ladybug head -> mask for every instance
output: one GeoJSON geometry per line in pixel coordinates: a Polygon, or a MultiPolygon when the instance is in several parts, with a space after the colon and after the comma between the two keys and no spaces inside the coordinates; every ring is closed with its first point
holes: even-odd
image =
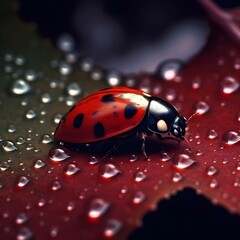
{"type": "Polygon", "coordinates": [[[178,114],[177,110],[169,103],[161,99],[153,97],[149,105],[148,112],[147,124],[148,130],[157,134],[168,133],[170,133],[177,138],[183,140],[184,138],[186,126],[187,126],[186,119],[178,114]]]}
{"type": "Polygon", "coordinates": [[[180,140],[184,140],[184,136],[186,131],[185,130],[187,125],[186,120],[187,119],[181,116],[177,116],[175,119],[173,124],[170,130],[171,134],[172,134],[177,138],[182,139],[180,140]]]}

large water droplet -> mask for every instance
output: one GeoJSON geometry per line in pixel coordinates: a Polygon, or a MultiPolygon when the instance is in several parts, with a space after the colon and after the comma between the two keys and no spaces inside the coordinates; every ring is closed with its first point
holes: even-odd
{"type": "Polygon", "coordinates": [[[17,79],[19,80],[15,80],[11,88],[11,92],[15,94],[19,95],[28,94],[26,93],[30,92],[31,88],[29,84],[30,83],[28,83],[25,81],[21,79],[17,79]]]}
{"type": "Polygon", "coordinates": [[[46,165],[42,160],[38,159],[39,160],[36,160],[34,164],[34,168],[39,169],[45,166],[46,165]]]}
{"type": "Polygon", "coordinates": [[[28,221],[28,217],[25,213],[22,213],[18,214],[15,221],[16,221],[16,223],[20,225],[21,224],[23,224],[27,222],[28,221]]]}
{"type": "Polygon", "coordinates": [[[224,78],[221,82],[222,92],[226,94],[230,94],[236,92],[238,89],[240,84],[239,84],[238,80],[232,77],[228,76],[224,78]]]}
{"type": "Polygon", "coordinates": [[[42,143],[47,144],[53,141],[52,137],[50,135],[46,134],[45,133],[42,137],[42,143]]]}
{"type": "Polygon", "coordinates": [[[181,181],[182,179],[183,181],[183,176],[180,174],[182,173],[177,172],[173,173],[172,180],[172,181],[176,183],[181,181]]]}
{"type": "Polygon", "coordinates": [[[138,171],[134,173],[133,178],[135,182],[141,182],[147,178],[146,174],[142,171],[138,171]]]}
{"type": "Polygon", "coordinates": [[[64,150],[65,149],[59,148],[54,148],[49,151],[49,155],[50,159],[56,162],[63,161],[70,157],[64,150]]]}
{"type": "Polygon", "coordinates": [[[17,186],[21,188],[25,187],[29,182],[31,180],[25,176],[20,176],[17,182],[17,186]]]}
{"type": "Polygon", "coordinates": [[[10,166],[7,162],[2,162],[4,163],[0,163],[0,169],[2,172],[7,170],[11,167],[10,166]]]}
{"type": "Polygon", "coordinates": [[[93,219],[99,218],[100,217],[109,209],[110,205],[109,203],[101,198],[96,198],[94,199],[93,199],[90,205],[89,211],[88,212],[88,216],[93,219]]]}
{"type": "Polygon", "coordinates": [[[146,198],[145,194],[143,192],[139,191],[135,193],[132,200],[134,204],[139,204],[143,202],[146,198]]]}
{"type": "Polygon", "coordinates": [[[113,177],[121,173],[121,172],[115,165],[108,163],[109,164],[104,164],[99,167],[99,172],[102,177],[106,179],[112,178],[113,177]]]}
{"type": "Polygon", "coordinates": [[[197,162],[188,155],[186,154],[178,154],[174,156],[173,160],[173,164],[174,164],[176,168],[180,169],[184,169],[189,167],[193,165],[193,164],[197,162]]]}
{"type": "Polygon", "coordinates": [[[199,101],[196,105],[196,113],[203,115],[204,114],[210,110],[210,106],[204,101],[199,101]]]}
{"type": "Polygon", "coordinates": [[[209,130],[208,134],[208,138],[211,139],[216,139],[218,136],[217,132],[213,129],[212,129],[210,130],[209,130]]]}
{"type": "Polygon", "coordinates": [[[212,166],[208,166],[206,172],[207,170],[207,175],[210,176],[211,176],[215,175],[218,171],[216,167],[211,165],[212,166]]]}
{"type": "Polygon", "coordinates": [[[32,232],[29,228],[25,227],[23,228],[21,228],[19,232],[18,232],[16,236],[16,240],[28,240],[32,238],[33,237],[33,233],[32,232]]]}
{"type": "Polygon", "coordinates": [[[234,131],[228,131],[224,133],[222,137],[222,141],[226,144],[229,145],[233,145],[240,141],[240,135],[238,135],[238,133],[234,131]]]}
{"type": "Polygon", "coordinates": [[[34,119],[37,115],[35,111],[31,109],[30,109],[26,111],[25,116],[27,119],[34,119]]]}
{"type": "Polygon", "coordinates": [[[63,116],[62,114],[56,114],[54,117],[54,123],[59,124],[59,123],[63,116]]]}
{"type": "Polygon", "coordinates": [[[119,232],[120,231],[122,227],[122,223],[119,221],[115,219],[112,219],[108,220],[107,224],[104,230],[104,236],[107,237],[112,237],[116,236],[117,232],[118,234],[119,232]]]}
{"type": "Polygon", "coordinates": [[[9,141],[3,141],[2,143],[2,147],[6,152],[10,152],[18,150],[16,146],[15,146],[13,142],[9,141]]]}
{"type": "Polygon", "coordinates": [[[16,132],[16,128],[15,125],[11,124],[8,126],[8,132],[11,133],[16,132]]]}
{"type": "Polygon", "coordinates": [[[65,167],[64,171],[67,176],[69,176],[73,175],[81,170],[80,169],[80,168],[74,164],[69,164],[65,167]]]}
{"type": "Polygon", "coordinates": [[[158,75],[165,80],[170,81],[168,80],[173,80],[177,75],[179,73],[183,66],[183,61],[179,59],[170,59],[160,63],[161,64],[157,67],[156,74],[158,75]]]}

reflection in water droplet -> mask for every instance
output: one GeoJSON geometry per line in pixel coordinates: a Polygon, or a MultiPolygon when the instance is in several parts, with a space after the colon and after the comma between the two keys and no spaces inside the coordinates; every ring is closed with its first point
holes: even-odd
{"type": "Polygon", "coordinates": [[[237,170],[240,171],[240,162],[237,162],[236,167],[237,170]]]}
{"type": "Polygon", "coordinates": [[[212,166],[208,166],[206,172],[207,170],[207,175],[210,176],[211,176],[215,175],[218,171],[216,167],[211,165],[212,166]]]}
{"type": "Polygon", "coordinates": [[[59,123],[63,116],[62,114],[56,114],[54,117],[54,123],[59,124],[59,123]]]}
{"type": "Polygon", "coordinates": [[[119,85],[121,81],[121,77],[119,72],[115,70],[111,70],[113,71],[109,71],[106,77],[107,83],[111,86],[115,86],[119,85]]]}
{"type": "Polygon", "coordinates": [[[104,230],[104,236],[107,237],[112,237],[116,236],[117,232],[118,234],[119,232],[120,231],[122,227],[122,223],[119,221],[115,219],[109,219],[106,226],[104,230]]]}
{"type": "Polygon", "coordinates": [[[88,72],[90,72],[92,69],[94,65],[94,62],[91,58],[87,57],[83,59],[82,59],[80,63],[80,67],[83,71],[88,72]]]}
{"type": "Polygon", "coordinates": [[[172,101],[176,99],[177,95],[176,91],[173,89],[169,89],[167,92],[165,97],[168,101],[172,101]]]}
{"type": "Polygon", "coordinates": [[[209,130],[208,134],[208,138],[211,139],[216,139],[218,136],[217,132],[213,129],[212,129],[210,130],[209,130]]]}
{"type": "Polygon", "coordinates": [[[19,66],[25,64],[26,60],[24,56],[19,55],[15,57],[15,64],[19,66]]]}
{"type": "Polygon", "coordinates": [[[225,144],[229,145],[233,145],[240,141],[240,135],[238,135],[238,133],[234,131],[228,131],[224,133],[223,132],[222,140],[225,144]]]}
{"type": "Polygon", "coordinates": [[[41,102],[44,103],[50,103],[52,100],[52,96],[48,93],[43,93],[41,96],[41,102]]]}
{"type": "Polygon", "coordinates": [[[45,163],[41,160],[39,159],[35,161],[34,168],[39,169],[45,166],[45,163]]]}
{"type": "Polygon", "coordinates": [[[67,211],[69,211],[69,212],[74,210],[75,206],[75,203],[71,201],[71,202],[68,203],[67,207],[67,211]]]}
{"type": "Polygon", "coordinates": [[[110,204],[101,198],[96,198],[94,199],[93,199],[90,205],[90,207],[88,212],[88,216],[93,219],[99,218],[100,217],[109,209],[110,205],[110,204]]]}
{"type": "Polygon", "coordinates": [[[55,180],[52,184],[52,190],[55,191],[60,190],[62,187],[59,181],[55,180]]]}
{"type": "Polygon", "coordinates": [[[95,156],[91,156],[89,160],[89,164],[93,165],[98,163],[99,161],[95,156]]]}
{"type": "Polygon", "coordinates": [[[216,179],[212,179],[210,182],[209,186],[212,188],[216,188],[218,185],[218,181],[216,179]]]}
{"type": "Polygon", "coordinates": [[[112,178],[113,177],[121,173],[121,172],[115,165],[108,163],[110,164],[105,164],[100,166],[99,168],[99,172],[102,177],[106,179],[112,178]]]}
{"type": "Polygon", "coordinates": [[[137,156],[134,154],[133,153],[130,157],[130,162],[135,162],[137,160],[137,156]]]}
{"type": "Polygon", "coordinates": [[[146,198],[145,194],[143,192],[139,191],[135,193],[132,200],[134,204],[139,204],[143,202],[146,198]]]}
{"type": "Polygon", "coordinates": [[[174,156],[173,161],[174,166],[179,169],[183,169],[187,168],[191,166],[195,163],[197,162],[188,155],[186,154],[178,154],[174,156]]]}
{"type": "Polygon", "coordinates": [[[68,164],[65,168],[64,170],[65,174],[69,176],[73,175],[79,171],[80,171],[80,168],[78,167],[74,164],[68,164]]]}
{"type": "Polygon", "coordinates": [[[16,127],[12,124],[11,123],[8,127],[8,132],[11,133],[16,132],[16,127]]]}
{"type": "Polygon", "coordinates": [[[38,201],[38,206],[41,207],[45,206],[46,202],[46,200],[42,198],[38,201]]]}
{"type": "Polygon", "coordinates": [[[25,227],[23,229],[22,227],[19,231],[16,236],[16,240],[28,240],[32,238],[33,237],[33,233],[32,232],[29,228],[25,227]]]}
{"type": "Polygon", "coordinates": [[[35,111],[31,109],[30,109],[26,111],[25,116],[27,119],[34,119],[37,115],[35,111]]]}
{"type": "Polygon", "coordinates": [[[160,152],[160,160],[163,162],[169,161],[171,159],[170,155],[166,152],[160,152]]]}
{"type": "Polygon", "coordinates": [[[59,65],[59,72],[60,74],[65,76],[71,74],[72,72],[72,67],[69,63],[65,62],[61,62],[59,65]]]}
{"type": "Polygon", "coordinates": [[[156,74],[158,75],[165,80],[170,81],[168,80],[173,80],[177,75],[179,73],[183,66],[183,61],[179,59],[170,59],[160,63],[160,64],[157,68],[156,74]]]}
{"type": "Polygon", "coordinates": [[[16,146],[15,146],[13,142],[9,141],[3,141],[2,143],[2,147],[6,152],[10,152],[18,150],[16,146]]]}
{"type": "Polygon", "coordinates": [[[73,50],[75,45],[75,44],[74,40],[72,36],[68,34],[62,34],[62,36],[61,34],[57,40],[57,46],[61,51],[68,52],[73,50]]]}
{"type": "Polygon", "coordinates": [[[11,167],[10,166],[8,163],[4,162],[2,163],[0,163],[0,169],[2,172],[7,170],[11,167]]]}
{"type": "Polygon", "coordinates": [[[196,105],[195,110],[196,108],[196,113],[203,115],[204,114],[210,110],[210,109],[209,105],[205,102],[203,101],[199,101],[196,105]]]}
{"type": "Polygon", "coordinates": [[[174,174],[173,172],[172,181],[176,183],[181,181],[183,178],[183,177],[179,172],[175,172],[174,174]]]}
{"type": "Polygon", "coordinates": [[[60,148],[54,148],[49,151],[49,155],[50,159],[56,162],[63,161],[70,157],[68,154],[66,154],[64,150],[60,148]]]}
{"type": "Polygon", "coordinates": [[[15,221],[16,221],[16,223],[20,225],[21,224],[23,224],[27,222],[28,220],[28,218],[26,214],[25,213],[21,213],[19,214],[18,214],[15,221]]]}
{"type": "Polygon", "coordinates": [[[199,89],[201,87],[202,83],[201,79],[197,78],[193,80],[192,83],[192,88],[195,89],[199,89]]]}
{"type": "Polygon", "coordinates": [[[19,80],[15,80],[11,88],[11,92],[17,95],[21,95],[26,94],[29,92],[30,92],[31,88],[29,84],[25,81],[21,79],[17,79],[19,80]]]}
{"type": "Polygon", "coordinates": [[[25,187],[29,182],[30,180],[25,176],[20,176],[17,182],[17,186],[21,188],[25,187]]]}
{"type": "Polygon", "coordinates": [[[101,69],[97,68],[96,68],[92,70],[91,73],[91,77],[94,81],[98,81],[102,79],[103,75],[103,73],[101,69]]]}
{"type": "Polygon", "coordinates": [[[135,182],[141,182],[147,178],[146,174],[145,173],[141,171],[138,171],[134,173],[133,178],[135,182]]]}
{"type": "Polygon", "coordinates": [[[82,93],[82,89],[78,83],[77,82],[74,82],[70,83],[67,87],[67,93],[71,96],[77,96],[81,94],[82,93]]]}
{"type": "Polygon", "coordinates": [[[37,75],[35,71],[36,70],[30,69],[26,71],[25,74],[25,79],[28,81],[35,81],[37,77],[37,75]]]}
{"type": "Polygon", "coordinates": [[[222,91],[222,92],[226,94],[230,94],[236,92],[238,89],[240,84],[239,84],[238,80],[232,77],[228,76],[226,77],[221,81],[222,91]]]}

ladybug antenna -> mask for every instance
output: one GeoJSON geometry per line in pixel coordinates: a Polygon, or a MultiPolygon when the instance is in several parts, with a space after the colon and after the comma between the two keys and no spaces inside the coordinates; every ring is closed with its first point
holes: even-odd
{"type": "Polygon", "coordinates": [[[186,121],[187,123],[194,117],[200,114],[199,112],[196,112],[192,114],[186,121]]]}

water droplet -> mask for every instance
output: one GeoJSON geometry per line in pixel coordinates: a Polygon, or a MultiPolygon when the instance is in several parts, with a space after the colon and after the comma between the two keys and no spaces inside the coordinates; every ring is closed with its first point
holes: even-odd
{"type": "Polygon", "coordinates": [[[2,147],[6,152],[10,152],[18,150],[17,148],[12,141],[3,141],[2,143],[2,147]]]}
{"type": "Polygon", "coordinates": [[[0,164],[0,169],[2,172],[7,170],[11,167],[10,166],[8,163],[4,162],[0,164]]]}
{"type": "Polygon", "coordinates": [[[211,165],[212,166],[208,166],[206,172],[207,170],[207,175],[210,176],[211,176],[215,175],[218,171],[216,167],[211,165]]]}
{"type": "Polygon", "coordinates": [[[67,93],[71,96],[77,96],[81,94],[82,94],[82,89],[78,83],[74,82],[70,83],[67,87],[67,93]]]}
{"type": "Polygon", "coordinates": [[[45,133],[42,137],[42,143],[47,144],[53,141],[52,137],[50,135],[46,134],[45,133]]]}
{"type": "Polygon", "coordinates": [[[21,188],[25,187],[30,181],[30,179],[25,176],[20,176],[17,182],[17,186],[21,188]]]}
{"type": "Polygon", "coordinates": [[[115,234],[118,234],[122,227],[122,223],[119,221],[115,219],[109,219],[106,226],[104,230],[104,236],[107,237],[113,237],[117,235],[115,234]]]}
{"type": "Polygon", "coordinates": [[[217,132],[213,129],[212,129],[210,130],[209,130],[208,134],[208,138],[211,139],[216,139],[218,136],[217,132]]]}
{"type": "Polygon", "coordinates": [[[67,207],[67,211],[69,211],[69,212],[74,210],[75,206],[74,201],[73,203],[72,201],[68,203],[67,207]]]}
{"type": "Polygon", "coordinates": [[[23,228],[21,228],[19,232],[18,232],[16,236],[16,240],[28,240],[32,238],[33,237],[33,233],[32,232],[29,228],[25,227],[23,228]]]}
{"type": "Polygon", "coordinates": [[[11,123],[8,127],[8,132],[11,133],[16,132],[16,127],[12,124],[11,123]]]}
{"type": "Polygon", "coordinates": [[[168,153],[164,152],[160,152],[160,160],[163,162],[169,161],[171,158],[168,153]]]}
{"type": "Polygon", "coordinates": [[[64,149],[60,148],[54,148],[49,151],[49,155],[50,159],[56,162],[63,161],[70,157],[65,151],[64,149]]]}
{"type": "Polygon", "coordinates": [[[32,119],[36,118],[37,114],[36,113],[34,110],[30,109],[31,110],[27,110],[26,114],[25,112],[25,117],[28,119],[32,119]]]}
{"type": "Polygon", "coordinates": [[[138,159],[136,155],[134,154],[133,153],[130,157],[130,162],[134,162],[138,159]]]}
{"type": "Polygon", "coordinates": [[[239,172],[240,170],[240,162],[237,162],[236,168],[239,172]]]}
{"type": "Polygon", "coordinates": [[[19,55],[15,57],[15,64],[19,66],[25,64],[26,60],[23,56],[19,55]]]}
{"type": "Polygon", "coordinates": [[[174,174],[173,172],[172,181],[176,183],[181,181],[182,179],[183,181],[183,177],[179,172],[175,172],[174,174]]]}
{"type": "Polygon", "coordinates": [[[196,155],[198,156],[202,156],[203,155],[203,151],[201,150],[196,150],[196,155]]]}
{"type": "Polygon", "coordinates": [[[115,86],[119,85],[121,81],[121,77],[119,72],[115,70],[110,70],[112,71],[109,71],[106,77],[107,83],[111,86],[115,86]]]}
{"type": "Polygon", "coordinates": [[[216,188],[218,185],[218,181],[216,179],[212,179],[210,182],[209,186],[212,188],[216,188]]]}
{"type": "Polygon", "coordinates": [[[39,160],[36,160],[34,164],[34,168],[39,169],[45,166],[46,165],[42,160],[38,159],[39,160]]]}
{"type": "Polygon", "coordinates": [[[120,174],[121,172],[115,165],[108,163],[109,164],[104,164],[99,167],[99,172],[102,177],[106,179],[108,179],[120,174]]]}
{"type": "Polygon", "coordinates": [[[30,69],[26,71],[25,74],[25,79],[28,81],[35,81],[37,79],[37,75],[35,71],[36,70],[30,69]]]}
{"type": "Polygon", "coordinates": [[[205,102],[203,101],[199,101],[196,105],[196,113],[197,113],[202,115],[209,111],[210,109],[209,105],[205,102]]]}
{"type": "Polygon", "coordinates": [[[136,80],[133,78],[127,78],[125,81],[126,86],[129,87],[134,87],[136,84],[136,80]]]}
{"type": "Polygon", "coordinates": [[[72,72],[72,67],[69,63],[65,62],[61,62],[59,65],[59,72],[60,74],[65,76],[71,74],[72,72]]]}
{"type": "Polygon", "coordinates": [[[80,168],[75,165],[75,164],[69,164],[65,167],[64,171],[67,176],[69,176],[73,175],[81,170],[80,169],[80,168]]]}
{"type": "Polygon", "coordinates": [[[41,102],[44,103],[50,103],[52,100],[52,98],[50,94],[48,93],[43,93],[41,97],[41,102]]]}
{"type": "Polygon", "coordinates": [[[146,198],[145,194],[143,192],[139,191],[135,193],[133,197],[133,200],[132,200],[134,204],[139,204],[143,202],[146,198]]]}
{"type": "Polygon", "coordinates": [[[21,224],[23,224],[27,222],[28,220],[28,218],[26,214],[25,213],[21,213],[19,214],[18,214],[15,221],[16,221],[16,223],[20,225],[21,224]]]}
{"type": "Polygon", "coordinates": [[[75,45],[75,43],[73,37],[70,35],[65,33],[65,34],[60,35],[60,36],[57,41],[57,46],[61,51],[68,52],[73,50],[75,45]]]}
{"type": "Polygon", "coordinates": [[[222,92],[226,94],[231,94],[237,91],[240,85],[237,79],[236,79],[232,77],[228,76],[224,78],[223,79],[221,82],[222,92]]]}
{"type": "Polygon", "coordinates": [[[222,140],[225,144],[229,145],[233,145],[240,141],[240,137],[237,132],[233,131],[228,131],[224,133],[223,132],[222,140]]]}
{"type": "Polygon", "coordinates": [[[83,59],[82,59],[80,63],[80,65],[81,69],[85,72],[90,72],[92,69],[94,65],[94,62],[91,58],[87,57],[83,59]]]}
{"type": "Polygon", "coordinates": [[[88,216],[93,219],[99,218],[100,217],[109,209],[110,205],[110,204],[101,198],[96,198],[91,202],[90,207],[88,212],[88,216]]]}
{"type": "Polygon", "coordinates": [[[193,80],[192,83],[192,88],[195,89],[199,89],[201,87],[202,83],[201,79],[197,78],[193,80]]]}
{"type": "Polygon", "coordinates": [[[53,191],[56,191],[61,189],[62,187],[62,186],[59,181],[55,180],[54,182],[53,180],[52,186],[53,187],[51,187],[53,191]]]}
{"type": "Polygon", "coordinates": [[[40,207],[42,207],[46,205],[46,200],[42,198],[40,200],[39,198],[38,205],[40,207]]]}
{"type": "Polygon", "coordinates": [[[234,69],[239,70],[240,68],[240,59],[236,59],[234,63],[234,69]]]}
{"type": "Polygon", "coordinates": [[[98,163],[99,161],[95,156],[91,156],[89,160],[89,164],[93,165],[98,163]]]}
{"type": "Polygon", "coordinates": [[[50,228],[50,236],[53,237],[53,238],[58,236],[59,232],[59,228],[56,226],[54,226],[50,228]]]}
{"type": "Polygon", "coordinates": [[[14,58],[13,54],[9,53],[6,53],[4,57],[4,59],[6,62],[10,62],[14,60],[14,58]]]}
{"type": "Polygon", "coordinates": [[[146,174],[142,171],[138,171],[134,173],[133,177],[135,182],[141,182],[147,178],[146,174]]]}
{"type": "Polygon", "coordinates": [[[176,91],[173,89],[169,89],[167,92],[165,97],[168,101],[172,101],[176,99],[177,95],[176,91]]]}
{"type": "Polygon", "coordinates": [[[11,88],[11,92],[15,94],[19,95],[28,94],[26,93],[30,92],[31,88],[29,84],[25,81],[21,79],[17,79],[19,80],[15,80],[11,88]]]}
{"type": "Polygon", "coordinates": [[[101,69],[97,68],[96,68],[92,70],[91,73],[91,77],[94,81],[98,81],[102,79],[103,75],[103,73],[101,69]]]}
{"type": "Polygon", "coordinates": [[[59,124],[59,123],[63,116],[62,114],[56,114],[54,117],[54,123],[59,124]]]}
{"type": "Polygon", "coordinates": [[[191,166],[195,163],[197,162],[188,155],[186,154],[178,154],[174,156],[173,161],[174,166],[179,169],[185,169],[191,166]]]}
{"type": "Polygon", "coordinates": [[[74,96],[67,96],[65,99],[65,104],[68,106],[74,106],[75,104],[76,103],[74,98],[72,97],[74,96]]]}
{"type": "Polygon", "coordinates": [[[182,68],[184,63],[183,62],[182,60],[178,59],[169,59],[165,61],[164,61],[157,67],[156,74],[165,80],[169,81],[174,79],[178,74],[182,68]]]}

